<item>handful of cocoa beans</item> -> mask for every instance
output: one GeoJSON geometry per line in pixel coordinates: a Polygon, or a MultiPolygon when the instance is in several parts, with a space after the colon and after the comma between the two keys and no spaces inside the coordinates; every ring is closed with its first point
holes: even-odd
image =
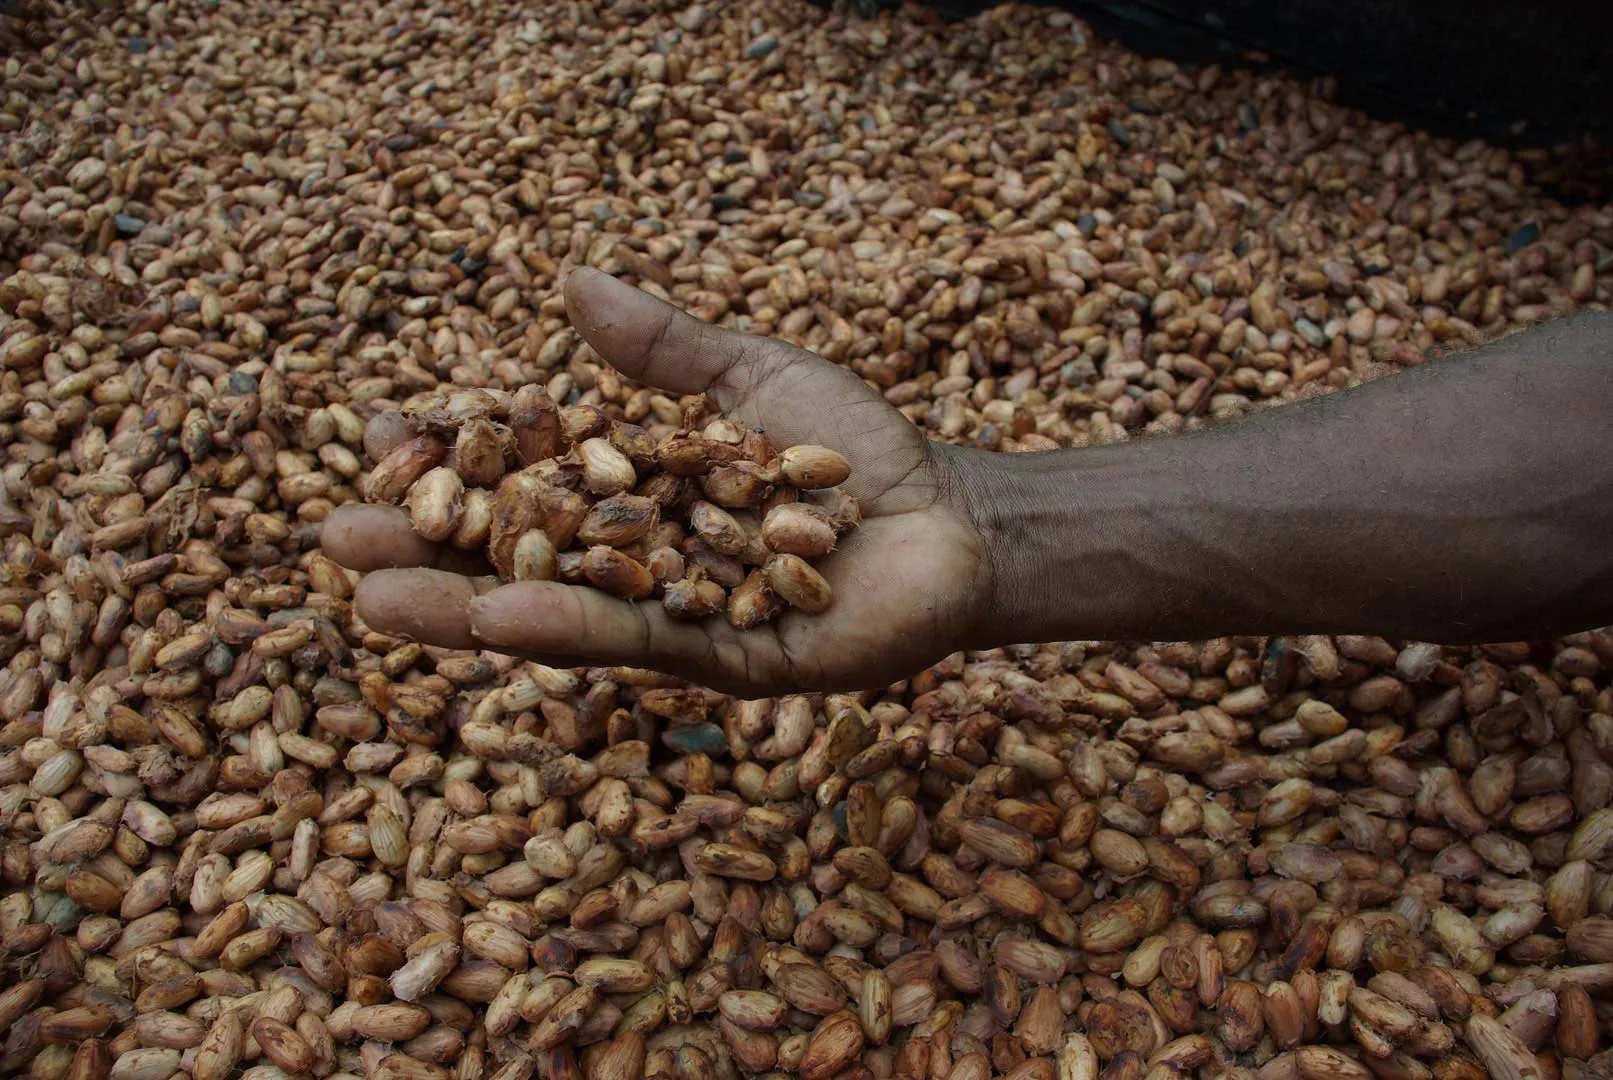
{"type": "Polygon", "coordinates": [[[414,531],[423,538],[467,550],[484,549],[495,572],[504,581],[543,580],[592,585],[624,600],[658,599],[673,618],[696,620],[723,612],[738,630],[760,626],[788,608],[819,614],[832,604],[832,588],[814,566],[860,518],[855,500],[838,489],[851,473],[846,459],[827,447],[800,444],[778,452],[765,435],[723,418],[702,423],[706,405],[699,399],[680,409],[676,423],[630,424],[593,405],[559,406],[540,385],[516,390],[456,389],[417,396],[402,407],[415,433],[373,466],[364,494],[369,502],[407,505],[414,531]]]}

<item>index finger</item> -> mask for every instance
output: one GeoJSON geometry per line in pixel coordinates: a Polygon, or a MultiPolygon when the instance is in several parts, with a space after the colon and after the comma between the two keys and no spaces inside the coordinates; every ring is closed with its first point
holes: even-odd
{"type": "Polygon", "coordinates": [[[366,426],[363,437],[363,447],[372,462],[379,462],[393,449],[413,436],[414,431],[407,417],[400,411],[387,411],[376,414],[366,426]]]}

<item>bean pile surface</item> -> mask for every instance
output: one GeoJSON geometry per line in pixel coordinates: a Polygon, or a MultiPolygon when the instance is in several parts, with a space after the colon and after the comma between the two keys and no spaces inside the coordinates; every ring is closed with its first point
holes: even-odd
{"type": "MultiPolygon", "coordinates": [[[[537,4],[15,0],[0,28],[0,1075],[49,1080],[739,1080],[1141,1080],[1472,1080],[1610,1076],[1603,1035],[1613,1017],[1613,632],[1469,649],[1360,637],[1053,644],[955,656],[878,693],[737,701],[636,669],[557,670],[492,654],[452,653],[375,633],[351,609],[355,578],[317,550],[321,520],[379,489],[363,432],[376,414],[465,400],[536,401],[619,434],[679,429],[701,405],[632,385],[605,367],[567,323],[557,282],[583,264],[623,276],[711,321],[799,343],[867,379],[930,437],[1013,453],[1146,437],[1337,389],[1611,297],[1613,210],[1553,203],[1539,187],[1550,158],[1445,142],[1337,108],[1323,85],[1152,61],[1097,40],[1067,14],[1011,5],[949,29],[915,10],[858,21],[793,2],[537,4]]],[[[753,523],[659,521],[656,587],[666,588],[683,527],[754,549],[753,523]]],[[[508,551],[509,573],[582,572],[534,540],[508,551]]],[[[622,448],[593,448],[596,495],[628,490],[609,475],[622,448]]],[[[443,529],[440,474],[416,520],[443,529]]],[[[701,417],[703,435],[732,448],[751,438],[701,417]]]]}

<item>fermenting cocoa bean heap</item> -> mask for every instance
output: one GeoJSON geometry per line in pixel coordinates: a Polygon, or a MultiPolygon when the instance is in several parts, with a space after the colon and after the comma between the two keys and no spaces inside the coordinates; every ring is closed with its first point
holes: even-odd
{"type": "Polygon", "coordinates": [[[1440,140],[1337,107],[1323,83],[1146,59],[1100,40],[1066,13],[1012,4],[951,27],[912,9],[863,21],[793,2],[544,4],[14,0],[0,17],[0,991],[0,1075],[45,1080],[697,1080],[800,1076],[808,1080],[1322,1080],[1607,1077],[1613,987],[1613,632],[1464,649],[1354,635],[1041,645],[958,654],[879,692],[740,701],[632,667],[565,669],[378,634],[352,611],[355,577],[317,550],[318,527],[336,506],[365,500],[404,507],[422,540],[485,556],[497,576],[598,588],[686,619],[811,619],[833,601],[822,572],[857,513],[834,448],[777,445],[711,406],[628,383],[579,341],[558,288],[571,268],[596,266],[716,323],[804,346],[869,382],[931,438],[1012,453],[1175,432],[1357,382],[1611,297],[1613,211],[1548,198],[1550,156],[1440,140]]]}

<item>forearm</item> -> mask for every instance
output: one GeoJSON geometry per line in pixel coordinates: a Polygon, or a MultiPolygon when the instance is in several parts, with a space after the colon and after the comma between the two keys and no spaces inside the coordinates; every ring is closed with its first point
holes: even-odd
{"type": "Polygon", "coordinates": [[[992,558],[996,610],[983,635],[993,643],[1089,638],[1192,639],[1224,634],[1365,633],[1455,643],[1539,637],[1613,623],[1613,316],[1599,315],[1550,324],[1464,354],[1351,390],[1182,436],[1035,455],[955,454],[956,476],[992,558]]]}

